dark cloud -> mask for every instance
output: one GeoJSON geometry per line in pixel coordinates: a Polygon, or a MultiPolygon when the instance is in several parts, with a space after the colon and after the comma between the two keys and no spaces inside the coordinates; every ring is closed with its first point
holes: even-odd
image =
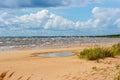
{"type": "Polygon", "coordinates": [[[17,8],[32,7],[57,7],[72,6],[73,4],[73,6],[77,5],[77,6],[89,4],[98,2],[101,0],[0,0],[0,8],[17,8]]]}
{"type": "Polygon", "coordinates": [[[29,7],[53,7],[64,6],[64,5],[61,0],[0,0],[0,7],[3,8],[16,8],[29,7]]]}

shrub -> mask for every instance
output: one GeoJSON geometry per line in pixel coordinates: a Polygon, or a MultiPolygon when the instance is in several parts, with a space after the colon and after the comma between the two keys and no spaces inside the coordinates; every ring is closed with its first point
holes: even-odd
{"type": "Polygon", "coordinates": [[[96,60],[101,58],[110,57],[114,57],[114,53],[109,50],[110,49],[104,48],[93,48],[95,49],[91,48],[89,49],[84,49],[80,54],[80,58],[85,58],[89,60],[96,60]]]}

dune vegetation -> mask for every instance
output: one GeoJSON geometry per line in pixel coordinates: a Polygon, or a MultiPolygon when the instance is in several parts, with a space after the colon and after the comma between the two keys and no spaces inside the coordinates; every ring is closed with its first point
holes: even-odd
{"type": "Polygon", "coordinates": [[[115,55],[120,55],[120,43],[113,45],[111,49],[113,51],[115,55]]]}
{"type": "MultiPolygon", "coordinates": [[[[13,72],[9,74],[8,75],[8,71],[4,71],[6,72],[2,72],[0,75],[0,80],[8,80],[12,78],[15,73],[16,72],[13,72]]],[[[16,80],[20,80],[25,76],[21,76],[16,79],[16,80]]],[[[31,78],[31,76],[30,76],[25,80],[30,80],[31,78]]]]}
{"type": "Polygon", "coordinates": [[[96,48],[93,48],[85,49],[81,52],[80,53],[79,57],[82,58],[84,58],[90,60],[95,60],[104,58],[109,57],[115,57],[116,55],[120,55],[120,43],[119,43],[117,44],[116,44],[109,48],[98,48],[100,47],[96,48]]]}

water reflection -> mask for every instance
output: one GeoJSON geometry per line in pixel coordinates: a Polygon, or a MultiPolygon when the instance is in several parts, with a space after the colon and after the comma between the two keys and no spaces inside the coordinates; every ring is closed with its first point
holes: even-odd
{"type": "Polygon", "coordinates": [[[40,54],[37,56],[46,57],[58,57],[71,56],[75,54],[71,52],[55,52],[57,53],[52,53],[44,54],[40,54]]]}

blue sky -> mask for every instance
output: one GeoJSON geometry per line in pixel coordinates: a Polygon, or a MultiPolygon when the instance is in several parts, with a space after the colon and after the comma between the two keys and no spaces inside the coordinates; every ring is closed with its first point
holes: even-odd
{"type": "Polygon", "coordinates": [[[120,0],[6,0],[2,1],[2,0],[0,2],[0,36],[74,36],[93,35],[103,35],[116,34],[120,34],[120,0]]]}

